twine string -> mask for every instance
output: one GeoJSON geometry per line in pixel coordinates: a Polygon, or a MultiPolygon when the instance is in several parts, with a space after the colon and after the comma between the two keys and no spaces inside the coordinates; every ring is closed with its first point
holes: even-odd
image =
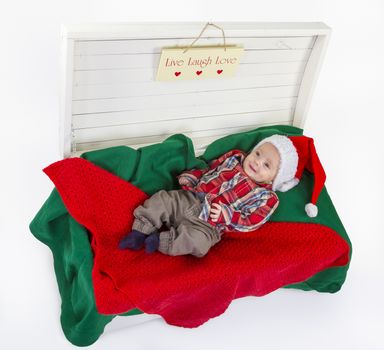
{"type": "Polygon", "coordinates": [[[201,36],[208,26],[209,25],[211,25],[221,30],[222,32],[224,44],[224,49],[226,52],[226,40],[224,30],[220,27],[208,21],[202,30],[199,35],[183,52],[184,53],[190,49],[193,45],[201,36]]]}

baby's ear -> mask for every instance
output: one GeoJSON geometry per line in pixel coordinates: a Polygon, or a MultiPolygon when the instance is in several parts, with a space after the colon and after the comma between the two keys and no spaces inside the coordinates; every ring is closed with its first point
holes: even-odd
{"type": "Polygon", "coordinates": [[[276,189],[277,190],[281,192],[285,192],[296,186],[299,182],[299,179],[295,178],[294,179],[287,181],[279,185],[276,189]]]}

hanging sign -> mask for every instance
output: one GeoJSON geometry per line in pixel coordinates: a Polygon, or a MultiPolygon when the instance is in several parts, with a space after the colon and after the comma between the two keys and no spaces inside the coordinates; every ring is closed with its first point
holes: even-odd
{"type": "Polygon", "coordinates": [[[167,80],[202,79],[207,78],[228,77],[234,75],[244,50],[243,47],[235,45],[225,46],[198,46],[187,48],[175,47],[177,48],[163,48],[158,68],[156,80],[163,81],[167,80]]]}

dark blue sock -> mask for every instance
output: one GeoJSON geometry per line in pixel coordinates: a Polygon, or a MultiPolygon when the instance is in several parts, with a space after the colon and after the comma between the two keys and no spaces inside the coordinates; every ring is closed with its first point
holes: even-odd
{"type": "Polygon", "coordinates": [[[150,254],[158,250],[159,244],[159,232],[156,231],[152,233],[145,239],[145,251],[150,254]]]}
{"type": "Polygon", "coordinates": [[[129,248],[130,249],[137,250],[141,249],[144,245],[144,241],[149,236],[137,230],[133,230],[133,231],[129,233],[120,241],[119,245],[119,249],[125,249],[129,248]]]}

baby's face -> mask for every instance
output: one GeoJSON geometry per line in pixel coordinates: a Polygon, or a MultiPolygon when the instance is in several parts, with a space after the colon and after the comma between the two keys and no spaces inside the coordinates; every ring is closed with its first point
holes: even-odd
{"type": "Polygon", "coordinates": [[[266,183],[271,183],[276,176],[279,168],[280,160],[280,155],[278,151],[275,146],[268,142],[266,142],[259,147],[254,150],[244,159],[243,166],[244,170],[249,177],[253,180],[257,182],[266,183]]]}

